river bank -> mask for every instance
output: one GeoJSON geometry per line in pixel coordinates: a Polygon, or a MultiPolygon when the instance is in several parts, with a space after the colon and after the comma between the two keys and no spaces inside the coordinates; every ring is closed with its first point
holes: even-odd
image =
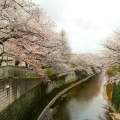
{"type": "Polygon", "coordinates": [[[103,74],[100,74],[96,76],[91,78],[90,80],[82,83],[76,87],[72,89],[66,94],[61,97],[59,101],[58,101],[52,106],[50,111],[53,113],[53,120],[111,120],[111,118],[109,114],[110,110],[108,106],[108,105],[107,101],[103,98],[103,89],[104,83],[106,80],[106,79],[103,74]]]}
{"type": "Polygon", "coordinates": [[[49,104],[48,104],[40,115],[38,119],[39,120],[50,120],[51,117],[50,108],[56,101],[57,100],[64,94],[69,91],[69,90],[73,88],[81,83],[86,81],[98,74],[99,73],[96,73],[84,79],[72,84],[68,87],[62,91],[56,96],[52,99],[52,102],[51,100],[49,104]]]}

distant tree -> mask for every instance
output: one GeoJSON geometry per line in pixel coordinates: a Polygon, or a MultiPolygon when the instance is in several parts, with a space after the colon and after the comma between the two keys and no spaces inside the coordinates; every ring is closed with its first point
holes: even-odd
{"type": "Polygon", "coordinates": [[[61,30],[59,34],[59,41],[60,47],[60,51],[63,57],[66,61],[69,61],[71,56],[71,49],[69,44],[68,41],[66,34],[67,33],[63,30],[61,30]]]}

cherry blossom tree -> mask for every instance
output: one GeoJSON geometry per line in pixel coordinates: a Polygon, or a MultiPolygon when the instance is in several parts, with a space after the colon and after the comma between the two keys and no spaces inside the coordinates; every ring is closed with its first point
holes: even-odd
{"type": "Polygon", "coordinates": [[[3,0],[1,1],[0,2],[0,41],[5,47],[7,52],[12,55],[16,58],[22,61],[25,61],[32,69],[36,71],[40,74],[45,76],[45,73],[43,68],[47,65],[55,66],[67,69],[68,66],[66,66],[64,57],[63,56],[60,51],[61,46],[60,39],[61,39],[54,29],[55,25],[53,21],[49,18],[43,8],[31,2],[24,0],[3,0]]]}
{"type": "Polygon", "coordinates": [[[120,64],[120,31],[116,31],[118,32],[115,32],[107,38],[103,44],[102,44],[105,49],[104,49],[103,53],[103,57],[107,66],[110,66],[114,64],[120,64]]]}
{"type": "Polygon", "coordinates": [[[89,54],[85,53],[87,54],[74,54],[72,58],[71,57],[71,62],[72,64],[76,64],[77,68],[79,68],[87,71],[88,74],[92,74],[93,73],[93,69],[96,69],[97,71],[97,69],[102,67],[102,63],[101,60],[100,60],[98,55],[94,54],[89,54]]]}

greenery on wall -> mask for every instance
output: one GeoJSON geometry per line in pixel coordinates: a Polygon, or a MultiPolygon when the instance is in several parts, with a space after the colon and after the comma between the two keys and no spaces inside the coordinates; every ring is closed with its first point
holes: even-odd
{"type": "Polygon", "coordinates": [[[76,68],[78,66],[76,64],[72,63],[71,64],[71,68],[76,68]]]}
{"type": "Polygon", "coordinates": [[[120,113],[119,109],[120,101],[120,83],[117,85],[114,84],[113,87],[113,95],[112,102],[117,112],[119,111],[120,113]]]}
{"type": "Polygon", "coordinates": [[[46,73],[49,75],[53,74],[53,68],[51,67],[47,67],[46,69],[46,73]]]}

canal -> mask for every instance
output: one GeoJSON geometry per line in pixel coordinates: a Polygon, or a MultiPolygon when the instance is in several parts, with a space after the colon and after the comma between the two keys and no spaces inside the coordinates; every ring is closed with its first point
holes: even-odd
{"type": "Polygon", "coordinates": [[[105,80],[106,82],[106,76],[105,78],[104,74],[99,74],[85,82],[84,82],[76,87],[72,89],[67,93],[60,98],[51,108],[51,112],[53,113],[53,117],[52,120],[111,120],[109,114],[109,109],[107,103],[106,99],[105,101],[104,99],[102,93],[103,95],[103,87],[105,80]]]}

